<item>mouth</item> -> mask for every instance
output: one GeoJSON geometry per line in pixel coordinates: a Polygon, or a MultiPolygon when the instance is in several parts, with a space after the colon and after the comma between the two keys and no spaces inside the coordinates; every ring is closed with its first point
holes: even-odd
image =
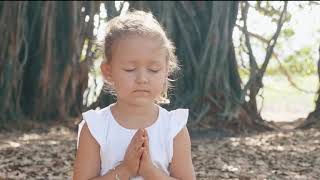
{"type": "Polygon", "coordinates": [[[150,93],[150,91],[146,90],[137,90],[133,91],[133,93],[140,96],[140,95],[145,96],[149,95],[150,93]]]}
{"type": "Polygon", "coordinates": [[[134,90],[134,92],[144,92],[149,93],[151,91],[145,90],[134,90]]]}

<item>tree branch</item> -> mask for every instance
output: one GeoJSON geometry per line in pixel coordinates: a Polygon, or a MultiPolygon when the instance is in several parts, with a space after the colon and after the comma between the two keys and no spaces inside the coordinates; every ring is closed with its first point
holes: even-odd
{"type": "Polygon", "coordinates": [[[259,73],[261,76],[262,77],[266,70],[267,66],[269,62],[278,38],[281,31],[282,27],[284,23],[285,15],[287,10],[287,6],[288,2],[286,1],[284,1],[284,6],[280,16],[279,20],[277,24],[277,28],[275,33],[268,44],[266,56],[263,64],[261,68],[259,73]]]}
{"type": "Polygon", "coordinates": [[[258,66],[256,62],[256,59],[253,53],[251,45],[250,40],[249,34],[247,28],[247,17],[249,6],[249,4],[246,0],[245,5],[245,6],[241,8],[241,11],[244,24],[243,28],[245,37],[245,43],[248,49],[250,64],[252,72],[256,72],[254,71],[258,69],[258,66]]]}
{"type": "Polygon", "coordinates": [[[279,59],[277,54],[275,53],[273,53],[273,57],[274,56],[276,60],[279,65],[280,69],[287,78],[290,84],[295,88],[300,91],[304,92],[305,93],[314,94],[317,92],[311,91],[310,91],[303,89],[299,87],[298,86],[292,79],[290,75],[283,65],[282,64],[279,59]]]}
{"type": "MultiPolygon", "coordinates": [[[[264,43],[268,43],[268,40],[262,36],[256,33],[252,32],[251,32],[247,30],[248,35],[249,35],[263,42],[264,43]]],[[[241,31],[244,33],[245,33],[244,27],[240,26],[242,25],[236,24],[236,27],[241,31]]]]}

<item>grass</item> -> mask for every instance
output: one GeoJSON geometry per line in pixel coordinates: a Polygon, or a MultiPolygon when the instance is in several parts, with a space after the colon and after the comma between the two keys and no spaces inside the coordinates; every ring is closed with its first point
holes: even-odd
{"type": "MultiPolygon", "coordinates": [[[[299,90],[292,86],[285,76],[265,76],[263,80],[264,86],[262,93],[264,98],[263,103],[261,114],[263,118],[267,120],[278,121],[292,121],[301,118],[305,118],[310,112],[314,110],[315,106],[316,94],[303,92],[299,90]]],[[[315,75],[303,77],[301,76],[292,76],[292,80],[295,82],[298,87],[304,90],[309,91],[316,92],[318,88],[318,77],[315,75]]],[[[257,100],[259,108],[261,108],[262,102],[262,98],[258,97],[257,100]]]]}

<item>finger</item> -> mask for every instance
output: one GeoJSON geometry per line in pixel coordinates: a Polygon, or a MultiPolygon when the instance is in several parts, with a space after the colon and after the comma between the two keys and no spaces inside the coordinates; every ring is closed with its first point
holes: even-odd
{"type": "Polygon", "coordinates": [[[146,129],[144,128],[142,128],[140,133],[142,134],[140,135],[144,135],[146,131],[146,129]]]}
{"type": "Polygon", "coordinates": [[[146,135],[146,131],[147,133],[146,129],[142,129],[141,134],[142,137],[145,137],[146,135]]]}
{"type": "Polygon", "coordinates": [[[141,147],[143,147],[143,145],[145,141],[145,137],[142,137],[138,139],[137,140],[134,145],[134,149],[138,152],[141,147]]]}
{"type": "Polygon", "coordinates": [[[136,133],[135,132],[135,137],[143,136],[141,135],[144,133],[143,129],[138,129],[136,133]]]}
{"type": "Polygon", "coordinates": [[[142,137],[138,140],[140,141],[136,144],[141,147],[141,145],[142,147],[145,142],[146,137],[142,137]]]}
{"type": "Polygon", "coordinates": [[[141,161],[145,161],[146,160],[148,156],[148,152],[146,148],[145,147],[141,156],[141,161]]]}
{"type": "Polygon", "coordinates": [[[149,137],[147,131],[145,134],[144,147],[146,147],[147,151],[149,148],[149,137]]]}
{"type": "Polygon", "coordinates": [[[141,138],[145,136],[145,130],[143,129],[139,129],[139,131],[136,138],[140,139],[141,138]]]}
{"type": "Polygon", "coordinates": [[[134,150],[137,154],[139,152],[140,148],[141,147],[135,146],[134,145],[134,150]]]}
{"type": "Polygon", "coordinates": [[[138,129],[136,133],[135,134],[136,139],[137,138],[141,136],[143,132],[142,129],[138,129]]]}
{"type": "Polygon", "coordinates": [[[147,130],[145,129],[143,129],[143,136],[145,137],[147,133],[147,130]]]}
{"type": "Polygon", "coordinates": [[[141,157],[145,149],[142,147],[141,146],[137,152],[137,158],[141,159],[141,157]]]}
{"type": "Polygon", "coordinates": [[[145,138],[146,138],[144,135],[146,131],[145,129],[139,129],[134,136],[130,143],[131,146],[134,146],[132,147],[136,153],[137,152],[138,152],[140,147],[142,147],[145,142],[145,138]]]}
{"type": "Polygon", "coordinates": [[[141,137],[142,131],[142,129],[138,129],[136,133],[134,135],[131,141],[132,143],[136,144],[138,141],[139,137],[141,137]]]}
{"type": "Polygon", "coordinates": [[[138,154],[136,153],[140,150],[138,149],[143,145],[138,145],[140,144],[139,141],[132,139],[130,143],[127,148],[127,151],[129,151],[135,154],[138,154]]]}
{"type": "Polygon", "coordinates": [[[133,135],[133,136],[131,140],[130,145],[133,144],[135,144],[138,131],[133,135]]]}
{"type": "Polygon", "coordinates": [[[136,152],[139,152],[140,148],[144,146],[141,145],[144,143],[138,143],[140,144],[135,144],[134,148],[136,152]]]}
{"type": "Polygon", "coordinates": [[[140,170],[142,163],[142,157],[144,152],[144,148],[142,147],[141,147],[139,155],[137,157],[139,161],[139,165],[138,172],[140,175],[140,170]]]}

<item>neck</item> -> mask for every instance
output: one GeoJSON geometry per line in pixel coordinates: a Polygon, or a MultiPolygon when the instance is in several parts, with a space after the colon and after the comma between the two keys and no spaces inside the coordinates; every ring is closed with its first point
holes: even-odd
{"type": "Polygon", "coordinates": [[[147,104],[142,105],[132,104],[119,100],[117,100],[117,101],[113,108],[117,113],[120,119],[124,120],[130,117],[130,119],[134,119],[137,123],[137,121],[143,122],[150,121],[150,117],[152,117],[158,113],[157,107],[156,104],[153,103],[147,104]]]}

